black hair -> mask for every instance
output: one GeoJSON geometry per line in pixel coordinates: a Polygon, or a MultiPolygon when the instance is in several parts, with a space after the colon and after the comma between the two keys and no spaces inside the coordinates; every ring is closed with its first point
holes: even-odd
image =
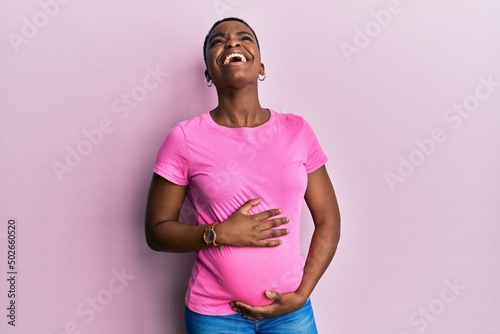
{"type": "Polygon", "coordinates": [[[219,20],[213,24],[205,38],[203,48],[203,53],[205,65],[207,64],[206,61],[206,47],[208,42],[208,38],[213,29],[218,25],[224,22],[229,21],[236,21],[241,23],[245,25],[250,29],[254,36],[256,40],[256,43],[258,47],[258,48],[260,52],[260,47],[258,39],[256,34],[252,27],[246,22],[243,20],[239,18],[233,17],[229,17],[219,20]]]}

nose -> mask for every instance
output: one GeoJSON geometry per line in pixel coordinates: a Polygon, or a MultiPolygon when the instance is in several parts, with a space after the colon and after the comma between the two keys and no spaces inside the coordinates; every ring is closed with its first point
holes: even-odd
{"type": "Polygon", "coordinates": [[[232,48],[240,46],[240,42],[239,41],[235,35],[230,35],[227,40],[226,43],[225,47],[228,48],[232,48]]]}

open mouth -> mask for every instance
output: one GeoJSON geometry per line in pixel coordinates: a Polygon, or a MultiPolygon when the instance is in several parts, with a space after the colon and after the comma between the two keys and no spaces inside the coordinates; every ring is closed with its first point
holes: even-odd
{"type": "Polygon", "coordinates": [[[227,55],[223,62],[224,65],[226,65],[230,63],[243,62],[243,63],[247,62],[247,60],[245,56],[243,54],[239,53],[233,53],[228,55],[227,55]]]}

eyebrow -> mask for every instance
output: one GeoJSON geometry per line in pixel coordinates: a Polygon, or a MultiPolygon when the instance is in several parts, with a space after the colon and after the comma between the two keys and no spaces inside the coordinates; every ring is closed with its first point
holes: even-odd
{"type": "Polygon", "coordinates": [[[241,32],[237,32],[236,35],[244,35],[242,34],[250,35],[253,39],[254,37],[251,33],[244,31],[239,31],[241,32]]]}
{"type": "MultiPolygon", "coordinates": [[[[208,43],[211,43],[212,40],[217,37],[223,37],[225,36],[224,33],[220,32],[214,35],[209,39],[208,43]]],[[[248,35],[253,38],[255,38],[251,33],[244,31],[240,31],[235,34],[239,36],[242,35],[248,35]]]]}

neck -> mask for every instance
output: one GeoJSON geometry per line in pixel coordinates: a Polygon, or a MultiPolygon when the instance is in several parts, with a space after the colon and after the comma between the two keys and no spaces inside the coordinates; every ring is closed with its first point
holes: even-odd
{"type": "Polygon", "coordinates": [[[250,89],[226,90],[218,90],[218,106],[210,113],[215,122],[223,126],[236,128],[239,127],[255,127],[264,123],[269,119],[269,115],[268,111],[262,108],[259,101],[257,90],[248,88],[250,89]]]}

